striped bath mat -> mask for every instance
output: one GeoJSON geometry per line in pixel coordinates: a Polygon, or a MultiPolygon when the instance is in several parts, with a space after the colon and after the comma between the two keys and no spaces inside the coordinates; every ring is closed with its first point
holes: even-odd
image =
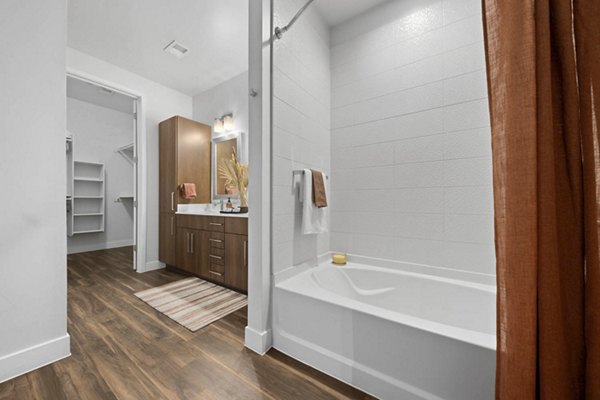
{"type": "Polygon", "coordinates": [[[195,277],[191,277],[154,288],[135,293],[136,296],[146,303],[188,329],[194,332],[227,315],[247,305],[247,296],[195,277]]]}

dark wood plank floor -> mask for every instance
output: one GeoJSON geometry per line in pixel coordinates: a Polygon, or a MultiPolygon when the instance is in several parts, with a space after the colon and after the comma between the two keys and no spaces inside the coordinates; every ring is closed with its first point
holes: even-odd
{"type": "Polygon", "coordinates": [[[132,248],[122,248],[68,256],[68,330],[71,336],[71,357],[14,379],[0,385],[0,399],[52,399],[134,399],[139,400],[164,399],[367,399],[367,395],[273,350],[262,357],[243,347],[243,335],[246,322],[246,308],[240,310],[193,334],[137,299],[132,293],[180,279],[182,275],[162,270],[139,274],[131,270],[132,248]]]}

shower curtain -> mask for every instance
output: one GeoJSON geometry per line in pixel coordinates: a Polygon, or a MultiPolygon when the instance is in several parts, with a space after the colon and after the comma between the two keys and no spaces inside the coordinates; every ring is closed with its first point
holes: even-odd
{"type": "Polygon", "coordinates": [[[600,0],[483,0],[483,12],[492,132],[498,295],[496,399],[533,399],[600,399],[600,262],[599,258],[600,184],[600,0]]]}

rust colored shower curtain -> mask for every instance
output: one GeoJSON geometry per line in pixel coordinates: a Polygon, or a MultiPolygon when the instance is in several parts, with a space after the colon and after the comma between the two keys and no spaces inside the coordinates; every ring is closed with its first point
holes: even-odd
{"type": "Polygon", "coordinates": [[[484,25],[492,133],[498,292],[496,399],[558,399],[600,399],[600,287],[599,234],[600,210],[600,0],[483,0],[484,25]]]}

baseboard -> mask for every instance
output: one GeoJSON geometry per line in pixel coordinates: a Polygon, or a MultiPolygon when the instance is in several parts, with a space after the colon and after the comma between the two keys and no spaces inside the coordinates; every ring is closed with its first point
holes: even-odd
{"type": "Polygon", "coordinates": [[[138,269],[138,272],[142,273],[156,270],[165,268],[165,264],[161,261],[155,260],[156,261],[147,262],[144,269],[142,270],[138,269]]]}
{"type": "Polygon", "coordinates": [[[259,332],[247,326],[245,329],[245,346],[251,350],[263,356],[272,346],[272,333],[271,329],[261,332],[259,332]]]}
{"type": "Polygon", "coordinates": [[[33,346],[5,356],[0,357],[0,383],[55,362],[62,359],[70,356],[70,336],[66,333],[64,336],[33,346]]]}
{"type": "Polygon", "coordinates": [[[85,252],[103,250],[122,247],[131,246],[134,244],[132,238],[127,240],[116,241],[110,242],[96,243],[87,245],[75,246],[68,246],[67,253],[70,254],[75,254],[85,252]]]}

